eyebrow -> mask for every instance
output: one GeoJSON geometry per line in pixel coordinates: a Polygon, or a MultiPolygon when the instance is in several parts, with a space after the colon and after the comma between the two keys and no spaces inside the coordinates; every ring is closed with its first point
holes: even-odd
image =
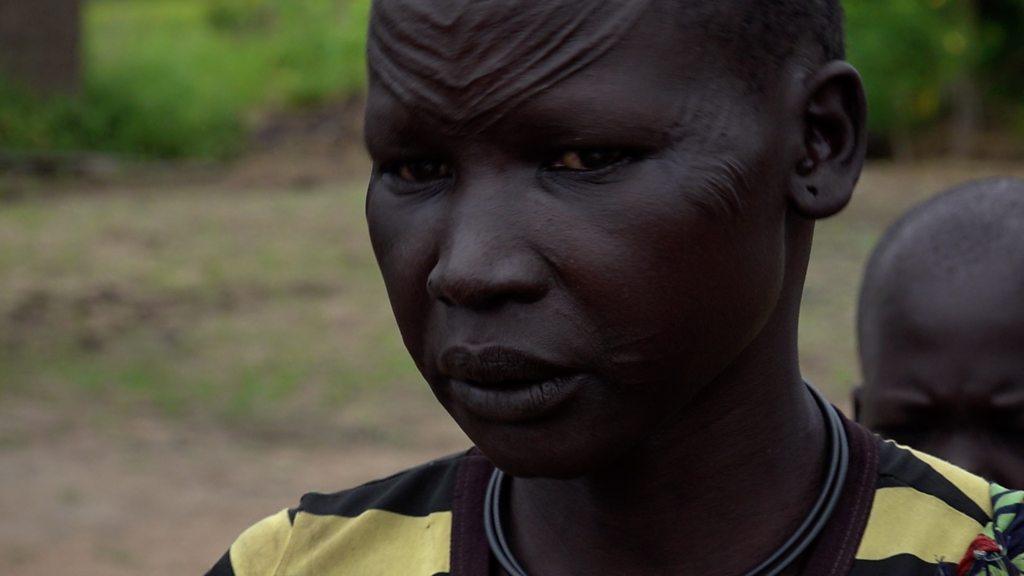
{"type": "Polygon", "coordinates": [[[888,404],[893,404],[898,403],[902,405],[909,405],[915,407],[923,407],[931,405],[935,399],[935,395],[925,387],[913,383],[909,388],[903,387],[887,387],[884,392],[878,395],[878,398],[888,404]]]}
{"type": "Polygon", "coordinates": [[[511,133],[518,139],[524,139],[532,142],[541,141],[555,147],[571,147],[575,145],[593,146],[608,145],[626,145],[631,147],[656,149],[665,147],[673,141],[667,127],[640,123],[588,121],[591,116],[583,115],[552,117],[526,115],[520,119],[517,115],[514,126],[520,129],[511,133]]]}
{"type": "Polygon", "coordinates": [[[528,143],[542,141],[554,146],[567,147],[578,144],[593,145],[624,145],[656,149],[668,146],[673,140],[672,130],[676,123],[674,111],[667,111],[665,107],[637,100],[627,101],[623,107],[621,99],[612,106],[608,99],[596,95],[596,91],[582,89],[574,79],[570,79],[564,86],[523,103],[508,113],[494,128],[514,141],[519,140],[528,143]]]}
{"type": "Polygon", "coordinates": [[[404,151],[411,149],[437,150],[445,144],[445,134],[427,119],[416,116],[417,112],[396,101],[387,101],[382,97],[378,97],[377,102],[368,105],[368,111],[363,136],[367,151],[373,156],[404,151]]]}
{"type": "Polygon", "coordinates": [[[1012,388],[1006,391],[1002,391],[998,390],[990,396],[990,402],[993,407],[1000,408],[1017,408],[1024,404],[1024,389],[1020,388],[1012,388]]]}

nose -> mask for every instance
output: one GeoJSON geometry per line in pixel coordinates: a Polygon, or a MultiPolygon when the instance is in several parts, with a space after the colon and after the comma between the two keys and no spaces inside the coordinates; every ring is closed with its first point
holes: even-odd
{"type": "Polygon", "coordinates": [[[499,307],[507,303],[533,303],[543,298],[549,290],[549,272],[544,259],[532,249],[523,234],[523,226],[504,216],[499,206],[468,207],[454,215],[441,248],[438,260],[427,279],[427,290],[430,296],[448,305],[480,310],[499,307]]]}

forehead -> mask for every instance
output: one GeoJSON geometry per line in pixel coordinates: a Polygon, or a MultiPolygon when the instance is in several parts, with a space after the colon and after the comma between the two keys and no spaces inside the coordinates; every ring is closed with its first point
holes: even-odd
{"type": "Polygon", "coordinates": [[[991,276],[973,275],[943,282],[907,282],[890,294],[878,311],[879,328],[876,342],[870,343],[877,351],[874,376],[867,381],[887,388],[918,388],[942,391],[940,396],[957,391],[982,390],[1012,382],[1024,389],[1024,285],[1020,276],[995,274],[991,276]]]}
{"type": "MultiPolygon", "coordinates": [[[[693,2],[694,9],[679,10],[677,3],[642,0],[545,0],[444,2],[439,0],[381,0],[375,3],[368,46],[372,101],[389,99],[449,125],[459,125],[463,130],[487,127],[523,102],[557,84],[561,90],[569,77],[593,96],[623,86],[642,99],[667,86],[665,81],[698,72],[709,48],[699,23],[709,17],[705,2],[693,2]],[[602,63],[599,74],[585,74],[594,70],[596,61],[602,63]]],[[[720,58],[715,71],[721,76],[720,58]]]]}
{"type": "Polygon", "coordinates": [[[900,266],[900,270],[887,279],[879,312],[883,329],[891,326],[890,336],[924,339],[947,339],[966,343],[974,336],[986,335],[994,339],[1015,338],[1024,344],[1024,256],[998,252],[981,253],[959,263],[944,262],[929,258],[923,258],[900,266]]]}

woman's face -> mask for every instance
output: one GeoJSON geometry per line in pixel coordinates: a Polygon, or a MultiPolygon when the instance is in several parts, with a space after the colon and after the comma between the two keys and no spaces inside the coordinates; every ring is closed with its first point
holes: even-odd
{"type": "Polygon", "coordinates": [[[780,297],[785,263],[785,196],[780,190],[788,168],[769,165],[777,137],[766,118],[773,106],[765,96],[751,94],[716,66],[702,37],[644,17],[626,39],[578,73],[501,112],[501,119],[483,131],[461,133],[436,115],[426,115],[376,80],[371,81],[366,127],[366,141],[375,165],[366,203],[371,238],[404,341],[435,395],[469,436],[499,466],[517,475],[576,476],[604,465],[650,437],[681,412],[696,393],[731,363],[764,326],[780,297]]]}

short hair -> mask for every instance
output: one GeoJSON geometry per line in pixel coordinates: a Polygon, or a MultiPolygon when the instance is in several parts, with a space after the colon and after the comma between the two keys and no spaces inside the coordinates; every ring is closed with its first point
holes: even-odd
{"type": "MultiPolygon", "coordinates": [[[[522,81],[500,86],[488,86],[484,92],[469,89],[493,76],[497,70],[509,69],[515,77],[537,76],[533,91],[539,90],[589,64],[625,34],[653,0],[576,0],[561,7],[526,0],[486,4],[498,13],[489,15],[472,14],[473,0],[374,0],[367,46],[370,77],[386,85],[401,101],[418,102],[452,115],[452,101],[459,121],[474,123],[477,109],[530,96],[521,88],[522,81]],[[460,70],[458,74],[445,73],[439,63],[480,48],[479,43],[467,43],[450,34],[451,24],[459,22],[475,24],[478,33],[490,34],[481,53],[486,60],[479,70],[460,70]],[[575,47],[586,50],[579,54],[569,50],[542,64],[522,55],[524,50],[542,48],[551,54],[550,46],[566,46],[564,39],[567,30],[585,30],[594,40],[575,47]],[[520,35],[530,41],[509,42],[506,31],[498,29],[501,22],[522,28],[520,35]]],[[[845,54],[841,0],[665,0],[665,8],[692,15],[704,31],[732,52],[729,56],[745,82],[760,90],[796,52],[812,61],[842,59],[845,54]],[[808,48],[820,54],[806,55],[808,48]]]]}
{"type": "Polygon", "coordinates": [[[717,26],[719,36],[727,34],[737,38],[737,54],[744,59],[744,75],[753,88],[764,89],[777,74],[780,68],[795,56],[804,57],[808,66],[814,66],[823,62],[846,59],[844,13],[840,0],[732,0],[726,3],[719,0],[704,0],[720,7],[724,11],[738,10],[738,16],[716,18],[723,23],[717,26]]]}
{"type": "Polygon", "coordinates": [[[925,280],[945,283],[975,276],[978,270],[997,265],[998,271],[1024,274],[1024,180],[1009,178],[995,178],[968,182],[950,189],[911,209],[886,231],[871,255],[861,285],[857,316],[857,329],[862,364],[866,368],[875,359],[868,352],[869,344],[878,339],[877,308],[885,304],[894,284],[910,289],[909,280],[925,280]]]}

